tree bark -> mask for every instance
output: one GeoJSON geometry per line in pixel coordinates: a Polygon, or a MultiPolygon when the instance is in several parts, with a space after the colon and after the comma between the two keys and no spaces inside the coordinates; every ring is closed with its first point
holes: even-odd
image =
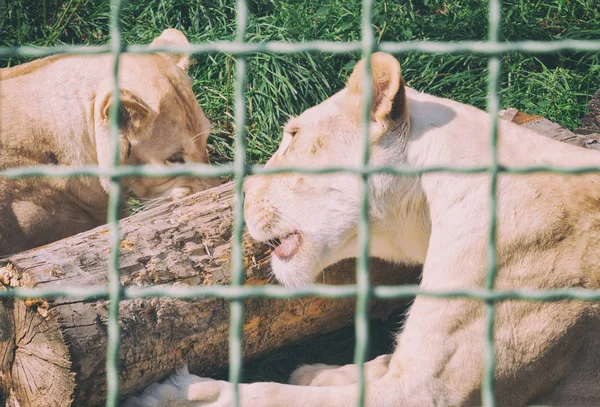
{"type": "MultiPolygon", "coordinates": [[[[95,406],[104,404],[106,392],[105,366],[107,333],[107,300],[78,301],[67,297],[51,300],[33,300],[5,299],[0,304],[0,404],[25,407],[72,406],[95,406]]],[[[122,235],[120,265],[123,286],[174,284],[187,285],[229,284],[230,280],[229,262],[232,214],[232,183],[126,218],[121,223],[122,235]]],[[[166,376],[185,361],[189,362],[190,372],[208,376],[224,368],[227,359],[229,316],[228,300],[216,299],[183,301],[167,298],[121,301],[119,321],[121,327],[120,382],[122,395],[126,396],[166,376]]],[[[105,285],[109,246],[109,233],[106,226],[43,247],[0,259],[0,287],[41,287],[105,285]]],[[[287,300],[253,299],[245,300],[243,353],[245,358],[255,358],[273,349],[317,334],[335,330],[350,323],[354,314],[354,300],[304,299],[291,298],[287,300]]],[[[508,109],[499,114],[502,118],[531,128],[558,140],[592,148],[586,141],[591,135],[581,136],[543,118],[508,109]]],[[[270,281],[269,268],[270,247],[252,241],[246,236],[244,242],[244,256],[247,284],[264,284],[270,281]]],[[[419,270],[373,260],[371,266],[373,284],[395,284],[416,283],[419,270]]],[[[354,261],[345,261],[328,268],[320,280],[332,284],[354,282],[354,261]]],[[[404,303],[400,301],[371,301],[370,317],[384,318],[404,303]]]]}
{"type": "MultiPolygon", "coordinates": [[[[107,300],[79,301],[67,298],[52,300],[6,300],[0,304],[0,379],[6,405],[11,406],[91,406],[104,404],[106,392],[105,366],[107,333],[107,300]]],[[[189,285],[229,284],[230,280],[229,264],[232,211],[232,183],[129,217],[121,222],[122,235],[120,265],[123,286],[172,284],[189,285]]],[[[168,298],[142,299],[121,302],[119,323],[122,329],[120,354],[121,392],[125,396],[163,378],[184,361],[189,361],[190,372],[211,376],[227,364],[229,315],[228,301],[217,299],[182,301],[168,298]]],[[[0,264],[0,285],[15,287],[41,287],[105,285],[110,235],[106,226],[36,249],[4,258],[0,264]]],[[[287,300],[253,299],[245,301],[244,326],[244,358],[255,358],[273,349],[311,336],[340,328],[350,323],[354,314],[354,301],[317,298],[291,298],[287,300]]],[[[247,284],[265,284],[270,278],[269,267],[270,248],[245,238],[244,245],[247,284]]],[[[372,268],[373,283],[400,284],[416,281],[418,271],[375,261],[372,268]]],[[[354,262],[345,261],[327,270],[321,280],[330,283],[353,283],[354,262]]],[[[370,317],[384,318],[401,305],[401,301],[378,301],[371,304],[370,317]]]]}
{"type": "Polygon", "coordinates": [[[588,105],[590,113],[582,118],[582,124],[586,127],[578,129],[573,132],[562,126],[540,116],[528,114],[520,111],[514,108],[508,108],[498,113],[500,118],[531,129],[543,135],[556,140],[586,148],[595,149],[599,149],[600,133],[593,131],[593,119],[600,123],[600,112],[599,108],[600,104],[598,100],[600,96],[600,89],[588,105]]]}
{"type": "Polygon", "coordinates": [[[588,103],[588,113],[581,119],[581,127],[575,130],[575,132],[585,137],[588,137],[590,141],[586,143],[593,148],[600,149],[600,89],[597,90],[588,103]]]}

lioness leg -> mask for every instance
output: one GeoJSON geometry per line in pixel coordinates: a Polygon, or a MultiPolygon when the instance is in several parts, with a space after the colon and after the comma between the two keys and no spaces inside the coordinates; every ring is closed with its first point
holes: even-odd
{"type": "MultiPolygon", "coordinates": [[[[338,407],[345,407],[357,405],[359,390],[356,384],[333,386],[299,386],[275,383],[253,383],[239,385],[240,407],[313,407],[317,406],[338,407]]],[[[233,386],[228,382],[202,378],[193,375],[180,373],[172,376],[165,382],[148,387],[140,396],[127,400],[124,407],[231,407],[233,398],[233,386]]],[[[408,400],[402,395],[399,379],[389,375],[367,383],[365,396],[366,406],[383,407],[399,406],[424,407],[436,405],[436,401],[431,393],[425,395],[426,399],[416,399],[408,400]]]]}
{"type": "MultiPolygon", "coordinates": [[[[289,383],[294,385],[307,386],[335,386],[358,383],[358,370],[357,365],[351,364],[340,366],[320,364],[305,365],[298,368],[293,371],[290,377],[289,383]]],[[[382,355],[364,364],[365,381],[369,382],[382,377],[387,373],[391,355],[382,355]]]]}

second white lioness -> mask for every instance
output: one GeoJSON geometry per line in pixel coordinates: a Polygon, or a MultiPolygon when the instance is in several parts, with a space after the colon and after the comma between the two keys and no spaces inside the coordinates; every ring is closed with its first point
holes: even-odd
{"type": "MultiPolygon", "coordinates": [[[[113,94],[113,59],[111,55],[80,56],[57,55],[10,68],[0,69],[0,170],[16,167],[43,165],[75,166],[88,165],[110,166],[113,162],[110,149],[109,112],[115,98],[113,94]]],[[[121,128],[120,163],[126,165],[151,164],[209,163],[206,146],[210,125],[196,99],[188,76],[189,56],[160,53],[146,55],[122,54],[119,75],[121,107],[121,128]]],[[[10,180],[0,176],[0,255],[12,253],[39,246],[105,224],[108,199],[108,180],[89,177],[64,179],[52,178],[30,178],[10,180]]],[[[130,177],[122,181],[123,188],[140,198],[152,198],[192,193],[218,184],[218,180],[189,177],[153,178],[130,177]]],[[[169,28],[153,41],[152,47],[168,44],[184,45],[189,43],[182,33],[169,28]]]]}
{"type": "MultiPolygon", "coordinates": [[[[435,172],[413,177],[374,175],[370,183],[371,254],[397,262],[423,264],[422,289],[440,291],[475,288],[484,286],[490,213],[488,174],[466,175],[435,172]]],[[[571,176],[539,173],[524,175],[501,175],[498,187],[498,270],[496,288],[503,289],[600,288],[600,175],[571,176]]],[[[591,407],[600,405],[600,304],[578,301],[535,302],[511,300],[498,303],[494,336],[496,355],[496,402],[502,406],[538,405],[591,407]]],[[[367,407],[425,406],[480,406],[486,315],[483,302],[461,298],[441,299],[417,296],[393,354],[377,358],[366,365],[367,379],[366,403],[367,407]]],[[[356,255],[361,182],[356,176],[345,174],[310,176],[296,174],[254,177],[246,184],[246,214],[249,231],[257,240],[281,239],[272,262],[277,278],[286,285],[309,284],[321,268],[343,258],[356,255]]],[[[490,165],[490,116],[474,107],[420,93],[405,87],[398,62],[390,55],[378,53],[373,56],[374,91],[370,131],[372,165],[409,165],[416,168],[447,166],[474,167],[490,165]]],[[[345,89],[287,124],[282,144],[267,166],[297,166],[358,165],[361,160],[360,112],[363,64],[358,64],[345,89]]],[[[357,400],[356,369],[352,365],[341,367],[319,365],[302,367],[292,374],[291,385],[260,383],[240,385],[242,407],[354,406],[357,400]]],[[[600,164],[600,154],[557,142],[504,121],[499,128],[499,160],[506,166],[546,165],[571,167],[600,164]]],[[[229,406],[233,396],[231,384],[181,373],[143,393],[140,406],[229,406]]]]}

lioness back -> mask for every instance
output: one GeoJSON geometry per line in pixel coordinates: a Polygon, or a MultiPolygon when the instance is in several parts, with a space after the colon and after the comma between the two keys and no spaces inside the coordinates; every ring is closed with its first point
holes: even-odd
{"type": "MultiPolygon", "coordinates": [[[[115,99],[113,92],[113,58],[109,54],[81,56],[56,55],[11,68],[0,69],[0,170],[16,167],[44,165],[57,166],[98,165],[103,168],[112,164],[109,114],[115,99]]],[[[120,164],[125,165],[158,164],[209,163],[206,146],[210,125],[195,97],[187,71],[190,57],[159,53],[143,55],[123,54],[120,61],[119,78],[121,113],[120,164]]],[[[12,180],[0,176],[0,255],[30,249],[90,229],[105,222],[108,199],[108,180],[94,177],[60,178],[35,177],[12,180]]],[[[219,180],[189,177],[151,178],[130,177],[122,179],[122,189],[142,199],[185,195],[217,185],[219,180]]],[[[178,31],[170,29],[154,40],[153,46],[168,43],[187,44],[185,37],[178,31]]]]}

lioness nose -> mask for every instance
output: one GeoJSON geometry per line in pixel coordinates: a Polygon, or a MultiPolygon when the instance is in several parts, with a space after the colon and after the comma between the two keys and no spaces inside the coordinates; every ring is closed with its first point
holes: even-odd
{"type": "Polygon", "coordinates": [[[184,197],[191,194],[192,192],[192,188],[188,187],[178,187],[173,189],[171,193],[172,197],[177,199],[180,198],[184,197]]]}
{"type": "Polygon", "coordinates": [[[191,193],[199,192],[208,189],[221,185],[220,179],[217,177],[212,177],[210,178],[196,178],[196,182],[192,183],[193,184],[189,187],[191,193]]]}
{"type": "Polygon", "coordinates": [[[209,188],[212,188],[221,185],[221,182],[219,178],[217,177],[213,178],[210,178],[204,179],[205,183],[208,184],[209,188]]]}

